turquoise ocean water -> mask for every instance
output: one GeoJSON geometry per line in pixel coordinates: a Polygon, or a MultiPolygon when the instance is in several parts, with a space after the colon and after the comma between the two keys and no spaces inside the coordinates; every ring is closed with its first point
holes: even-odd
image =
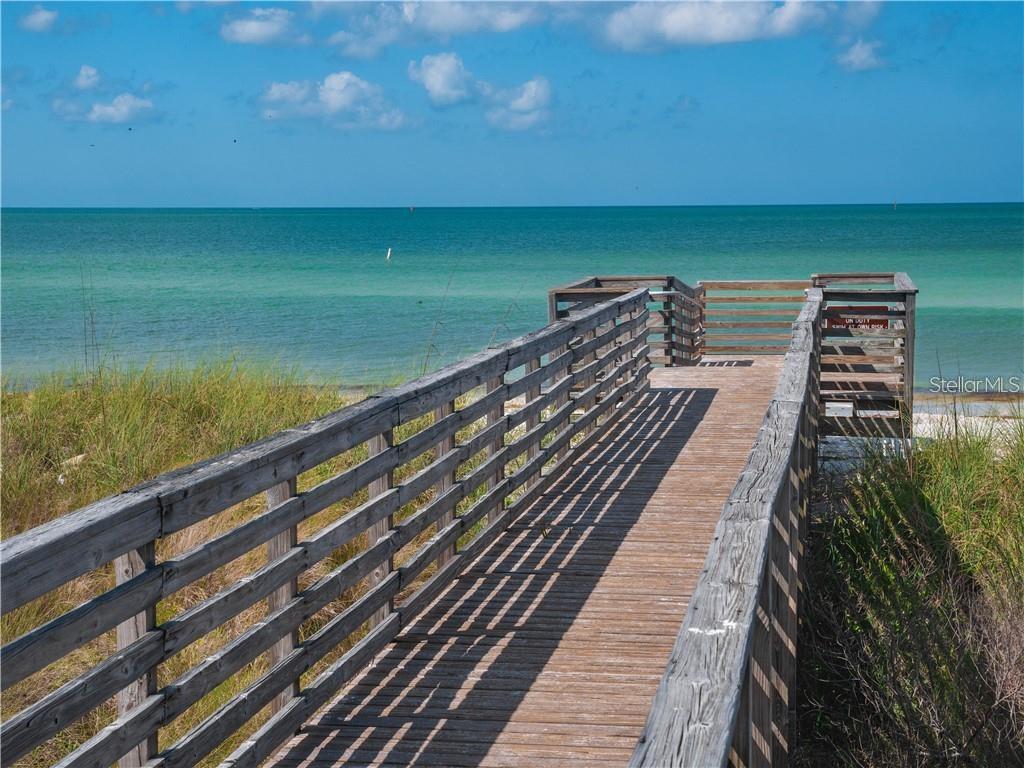
{"type": "Polygon", "coordinates": [[[354,384],[401,380],[546,323],[546,289],[591,274],[675,274],[683,279],[804,278],[814,271],[907,271],[920,288],[916,375],[919,388],[940,372],[947,377],[1014,376],[1024,371],[1024,205],[960,205],[631,208],[333,209],[3,210],[1,228],[2,367],[5,378],[26,385],[48,371],[84,366],[97,358],[106,364],[174,364],[227,357],[299,367],[316,380],[354,384]]]}

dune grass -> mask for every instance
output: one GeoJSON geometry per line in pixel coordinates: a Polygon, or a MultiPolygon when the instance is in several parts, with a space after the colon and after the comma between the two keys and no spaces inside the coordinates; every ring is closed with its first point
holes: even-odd
{"type": "MultiPolygon", "coordinates": [[[[340,408],[350,400],[333,388],[305,386],[295,373],[223,363],[165,370],[100,370],[89,375],[73,373],[51,376],[29,391],[14,391],[6,381],[2,403],[2,445],[3,479],[0,490],[2,536],[11,536],[164,472],[222,452],[340,408]]],[[[3,693],[2,708],[5,719],[108,656],[115,645],[111,631],[3,693]]],[[[107,566],[78,579],[3,617],[3,639],[10,640],[112,586],[112,570],[107,566]]],[[[160,620],[212,596],[263,563],[263,552],[252,552],[159,604],[160,620]]],[[[18,762],[27,766],[48,766],[74,749],[114,716],[113,702],[109,702],[18,762]]],[[[175,678],[261,616],[265,606],[258,604],[160,667],[161,685],[175,678]]],[[[232,527],[262,509],[257,497],[159,543],[159,557],[167,558],[232,527]]],[[[262,658],[216,689],[171,726],[166,735],[172,739],[182,735],[232,695],[256,679],[266,667],[262,658]]],[[[345,504],[322,513],[327,520],[341,516],[345,504]]],[[[343,457],[322,472],[353,462],[355,457],[343,457]]],[[[210,762],[228,752],[229,743],[212,755],[210,762]]]]}
{"type": "MultiPolygon", "coordinates": [[[[164,472],[226,451],[338,409],[354,400],[332,388],[305,386],[299,374],[227,363],[166,370],[105,370],[89,375],[54,375],[30,391],[16,391],[5,381],[2,409],[2,534],[7,538],[164,472]]],[[[6,691],[0,704],[5,719],[108,657],[116,646],[112,630],[6,691]]],[[[109,565],[77,579],[4,616],[1,627],[6,642],[111,588],[114,576],[109,565]]],[[[215,595],[266,564],[265,548],[260,546],[158,603],[157,622],[163,622],[215,595]]],[[[266,602],[261,600],[158,666],[158,684],[164,687],[266,616],[266,602]]],[[[160,749],[171,745],[267,672],[267,658],[263,654],[205,696],[160,732],[160,749]]],[[[175,557],[235,527],[264,510],[261,494],[157,542],[157,561],[175,557]]],[[[110,701],[18,761],[17,765],[43,768],[65,757],[115,717],[114,701],[110,701]]],[[[362,444],[300,475],[297,488],[301,492],[366,459],[368,449],[362,444]]],[[[368,499],[363,489],[300,523],[299,540],[308,539],[368,499]]],[[[365,535],[339,548],[300,576],[299,589],[306,589],[366,547],[365,535]]],[[[368,585],[362,582],[308,620],[299,629],[300,639],[311,636],[360,596],[368,585]]],[[[217,764],[266,718],[266,709],[201,762],[204,766],[217,764]]],[[[319,674],[358,640],[359,632],[303,674],[304,684],[319,674]]],[[[428,450],[395,469],[397,482],[423,469],[434,457],[428,450]]],[[[399,566],[437,531],[431,524],[394,556],[399,566]]],[[[401,442],[433,422],[429,414],[397,427],[394,438],[401,442]]],[[[396,513],[399,522],[432,499],[436,490],[430,488],[396,513]]],[[[465,511],[488,491],[485,483],[457,504],[456,515],[465,511]]],[[[474,470],[486,457],[481,451],[460,465],[460,477],[474,470]]],[[[481,421],[461,427],[455,438],[462,442],[481,428],[481,421]]],[[[399,601],[435,571],[432,565],[398,596],[399,601]]],[[[464,534],[459,544],[471,538],[486,524],[486,517],[464,534]]],[[[477,393],[459,397],[460,408],[477,393]]]]}
{"type": "Polygon", "coordinates": [[[801,634],[797,766],[1024,766],[1024,547],[1024,419],[1001,433],[969,427],[953,415],[938,438],[919,442],[907,458],[873,457],[857,475],[827,484],[809,543],[807,576],[810,586],[801,634]]]}

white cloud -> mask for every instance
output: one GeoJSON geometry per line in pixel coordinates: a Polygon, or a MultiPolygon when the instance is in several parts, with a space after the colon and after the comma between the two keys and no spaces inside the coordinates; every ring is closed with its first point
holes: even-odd
{"type": "Polygon", "coordinates": [[[47,32],[52,28],[58,16],[58,12],[44,9],[41,5],[36,5],[33,10],[21,17],[19,23],[22,28],[34,32],[47,32]]]}
{"type": "Polygon", "coordinates": [[[452,52],[423,56],[420,62],[410,61],[408,67],[409,78],[423,86],[431,102],[436,106],[448,106],[468,101],[481,101],[489,107],[484,116],[492,126],[508,130],[523,130],[539,125],[549,117],[548,108],[551,98],[551,85],[545,77],[537,76],[516,87],[509,89],[499,88],[484,80],[474,77],[457,54],[452,52]]]}
{"type": "Polygon", "coordinates": [[[222,25],[220,31],[222,38],[230,42],[245,44],[264,44],[296,40],[292,32],[293,12],[278,8],[257,8],[250,10],[248,16],[225,21],[222,25]]]}
{"type": "Polygon", "coordinates": [[[450,105],[472,98],[475,86],[473,77],[465,68],[459,56],[452,52],[424,56],[420,63],[410,61],[408,67],[408,77],[424,86],[432,103],[439,106],[450,105]]]}
{"type": "Polygon", "coordinates": [[[124,123],[147,115],[152,113],[153,105],[150,100],[139,98],[129,93],[122,93],[114,98],[109,104],[93,103],[91,109],[85,116],[86,121],[101,123],[124,123]]]}
{"type": "Polygon", "coordinates": [[[266,90],[263,97],[266,102],[273,102],[301,103],[309,97],[311,90],[309,82],[290,81],[288,82],[273,82],[266,90]]]}
{"type": "Polygon", "coordinates": [[[863,0],[859,2],[847,2],[842,4],[843,19],[844,23],[851,27],[862,28],[871,24],[878,15],[881,9],[881,3],[874,0],[863,0]]]}
{"type": "Polygon", "coordinates": [[[321,82],[314,84],[306,81],[272,82],[265,90],[261,98],[268,106],[263,113],[264,119],[271,120],[283,118],[320,117],[339,127],[348,128],[376,128],[388,130],[397,128],[404,124],[406,115],[386,101],[379,86],[368,82],[349,71],[341,71],[327,75],[321,82]]]}
{"type": "Polygon", "coordinates": [[[97,86],[99,82],[100,78],[97,68],[87,65],[82,65],[74,81],[75,88],[79,90],[88,90],[97,86]]]}
{"type": "Polygon", "coordinates": [[[387,46],[403,40],[430,39],[446,41],[454,36],[478,32],[507,32],[541,21],[544,17],[541,6],[528,3],[478,2],[406,2],[401,5],[383,3],[368,11],[362,11],[352,16],[347,27],[333,34],[328,42],[339,46],[345,55],[360,57],[374,56],[387,46]]]}
{"type": "Polygon", "coordinates": [[[489,2],[405,2],[403,6],[403,15],[409,25],[445,39],[449,36],[483,31],[508,32],[541,20],[542,16],[538,7],[528,4],[489,2]]]}
{"type": "Polygon", "coordinates": [[[549,115],[547,108],[551,99],[551,85],[545,77],[538,76],[515,88],[508,91],[496,93],[492,99],[498,104],[486,113],[486,119],[492,126],[506,130],[520,131],[534,127],[547,120],[549,115]]]}
{"type": "Polygon", "coordinates": [[[789,0],[783,4],[752,2],[693,2],[675,3],[639,2],[616,11],[607,17],[604,27],[605,38],[615,47],[635,51],[674,45],[708,45],[792,36],[823,22],[826,16],[826,7],[815,3],[789,0]]]}
{"type": "Polygon", "coordinates": [[[859,39],[846,50],[837,56],[837,62],[848,71],[863,71],[882,67],[884,63],[878,54],[878,50],[881,45],[880,41],[867,41],[859,39]]]}

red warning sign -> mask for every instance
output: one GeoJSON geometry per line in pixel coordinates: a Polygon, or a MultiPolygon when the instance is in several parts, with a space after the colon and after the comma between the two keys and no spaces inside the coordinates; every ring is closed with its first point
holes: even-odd
{"type": "Polygon", "coordinates": [[[826,310],[830,313],[825,319],[825,328],[874,329],[886,329],[890,327],[888,317],[878,317],[889,311],[889,307],[884,305],[878,306],[871,306],[859,305],[857,306],[829,306],[826,310]],[[833,312],[841,316],[832,316],[833,312]]]}

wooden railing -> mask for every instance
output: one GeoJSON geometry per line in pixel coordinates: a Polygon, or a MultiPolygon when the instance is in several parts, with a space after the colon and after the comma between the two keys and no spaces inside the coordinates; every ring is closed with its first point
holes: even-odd
{"type": "Polygon", "coordinates": [[[851,437],[880,437],[903,438],[910,435],[913,403],[916,298],[917,288],[905,273],[840,273],[812,275],[814,285],[821,288],[823,293],[821,370],[823,411],[822,434],[851,437]]]}
{"type": "Polygon", "coordinates": [[[255,765],[269,755],[363,666],[489,542],[627,408],[648,385],[648,290],[641,286],[571,314],[538,331],[324,417],[199,464],[169,473],[0,543],[3,614],[31,609],[31,602],[79,578],[114,566],[116,585],[5,644],[0,653],[3,690],[31,677],[44,689],[49,665],[116,628],[116,651],[70,681],[57,685],[0,725],[5,767],[117,695],[117,717],[83,744],[70,747],[58,766],[146,766],[174,768],[196,764],[269,706],[270,715],[227,759],[233,766],[255,765]],[[173,743],[163,743],[163,729],[264,653],[269,663],[264,672],[173,743]],[[267,510],[164,560],[159,557],[164,540],[263,492],[267,510]],[[220,592],[168,617],[164,601],[246,554],[265,547],[265,564],[220,592]],[[267,613],[193,667],[168,681],[160,673],[167,661],[262,600],[267,613]],[[307,474],[350,451],[359,461],[310,487],[307,474]],[[350,505],[300,539],[298,526],[341,501],[350,505]],[[337,556],[345,545],[363,547],[354,557],[337,556]]]}
{"type": "Polygon", "coordinates": [[[809,486],[815,464],[819,417],[818,370],[821,345],[822,289],[810,289],[793,328],[780,379],[745,468],[725,506],[664,675],[630,765],[639,768],[784,765],[788,762],[789,715],[796,670],[796,645],[809,486]]]}
{"type": "Polygon", "coordinates": [[[648,328],[652,364],[667,366],[691,365],[697,362],[703,353],[702,347],[704,335],[703,292],[701,286],[691,287],[672,276],[599,276],[587,278],[549,291],[549,321],[555,321],[568,313],[641,287],[649,289],[650,299],[649,305],[650,317],[648,328]]]}
{"type": "Polygon", "coordinates": [[[703,350],[705,354],[749,355],[773,354],[785,354],[789,347],[792,325],[805,299],[804,291],[812,285],[810,280],[781,280],[777,281],[704,281],[705,333],[703,350]]]}

